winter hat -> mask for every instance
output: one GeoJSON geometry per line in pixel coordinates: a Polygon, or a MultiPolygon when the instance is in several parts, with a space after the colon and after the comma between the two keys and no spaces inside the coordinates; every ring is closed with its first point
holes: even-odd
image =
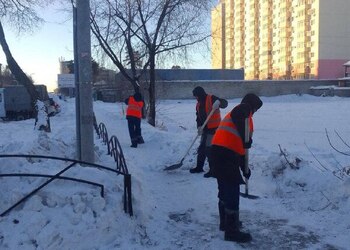
{"type": "Polygon", "coordinates": [[[263,104],[262,100],[256,95],[252,93],[247,93],[243,98],[241,102],[242,103],[248,104],[253,110],[253,112],[258,111],[256,110],[260,109],[263,104]]]}
{"type": "Polygon", "coordinates": [[[135,93],[133,96],[136,101],[141,101],[142,99],[142,95],[139,93],[135,93]]]}
{"type": "Polygon", "coordinates": [[[198,86],[194,88],[193,91],[193,96],[195,96],[199,98],[202,98],[206,96],[206,92],[205,91],[202,87],[198,86]]]}

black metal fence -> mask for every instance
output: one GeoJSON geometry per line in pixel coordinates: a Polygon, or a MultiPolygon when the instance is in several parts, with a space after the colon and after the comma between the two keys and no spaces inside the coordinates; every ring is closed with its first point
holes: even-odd
{"type": "Polygon", "coordinates": [[[98,164],[66,158],[52,156],[36,155],[12,154],[14,155],[0,155],[0,158],[36,158],[47,159],[70,162],[70,164],[62,170],[54,175],[47,175],[35,173],[5,173],[0,174],[0,177],[29,177],[48,178],[48,180],[32,191],[0,214],[1,217],[4,216],[20,204],[24,202],[36,193],[53,181],[57,179],[62,179],[82,183],[88,184],[99,187],[101,196],[104,197],[104,187],[102,184],[77,178],[65,177],[61,175],[77,164],[80,164],[113,172],[119,175],[124,175],[124,193],[123,195],[124,211],[133,217],[131,182],[131,176],[129,173],[121,146],[116,136],[108,137],[108,133],[105,125],[101,122],[98,127],[95,116],[94,117],[94,127],[99,138],[101,138],[107,147],[108,154],[113,157],[116,164],[116,169],[106,167],[98,164]]]}
{"type": "Polygon", "coordinates": [[[28,176],[43,178],[50,178],[38,187],[33,190],[28,194],[7,209],[3,212],[1,212],[0,216],[3,217],[20,204],[24,202],[46,186],[53,181],[57,179],[64,179],[72,181],[84,183],[100,187],[101,191],[101,196],[104,196],[104,186],[101,184],[81,179],[60,176],[74,166],[78,164],[105,170],[108,171],[113,172],[118,175],[124,175],[124,197],[123,195],[124,211],[131,216],[133,215],[131,195],[131,175],[122,171],[111,168],[106,167],[101,165],[73,159],[57,157],[52,156],[36,155],[13,154],[13,155],[7,154],[9,155],[0,155],[0,158],[31,158],[48,159],[69,162],[70,164],[60,171],[54,175],[47,175],[28,173],[15,173],[1,174],[0,177],[28,176]]]}
{"type": "Polygon", "coordinates": [[[128,174],[128,170],[124,156],[121,146],[116,136],[112,135],[109,139],[108,134],[108,132],[105,125],[102,123],[100,123],[96,131],[98,135],[102,140],[107,147],[108,155],[112,156],[113,157],[116,164],[116,169],[126,174],[128,174]]]}
{"type": "Polygon", "coordinates": [[[97,127],[97,123],[95,118],[94,120],[94,125],[96,132],[98,136],[102,140],[105,145],[107,145],[107,149],[108,155],[112,156],[116,164],[116,170],[119,171],[128,177],[124,182],[124,190],[126,190],[126,192],[124,192],[124,197],[125,195],[127,201],[124,205],[124,210],[129,212],[129,213],[132,217],[133,213],[132,209],[131,184],[131,175],[129,174],[127,166],[121,146],[116,136],[112,135],[109,139],[108,132],[106,126],[102,123],[100,123],[97,127]]]}

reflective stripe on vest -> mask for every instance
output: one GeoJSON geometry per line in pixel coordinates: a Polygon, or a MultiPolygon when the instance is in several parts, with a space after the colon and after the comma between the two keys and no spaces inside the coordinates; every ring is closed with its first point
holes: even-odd
{"type": "Polygon", "coordinates": [[[142,118],[142,111],[143,103],[142,101],[136,102],[133,96],[130,96],[128,102],[128,106],[126,111],[126,115],[129,116],[137,117],[138,118],[142,118]]]}
{"type": "Polygon", "coordinates": [[[245,155],[245,150],[243,146],[243,142],[235,125],[232,121],[230,114],[229,112],[222,121],[216,131],[212,141],[212,145],[216,145],[224,147],[229,149],[241,155],[245,155]]]}

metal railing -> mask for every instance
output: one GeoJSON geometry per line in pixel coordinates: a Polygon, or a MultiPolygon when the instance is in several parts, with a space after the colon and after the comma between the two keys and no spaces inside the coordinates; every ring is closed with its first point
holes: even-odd
{"type": "MultiPolygon", "coordinates": [[[[6,155],[0,155],[0,158],[32,158],[49,159],[68,162],[72,163],[54,175],[50,176],[48,180],[32,191],[6,210],[0,214],[1,217],[9,213],[12,209],[16,207],[20,204],[24,202],[36,193],[42,189],[54,180],[59,179],[70,178],[68,177],[62,177],[61,175],[77,164],[80,164],[112,172],[116,173],[118,175],[124,175],[124,194],[123,198],[124,206],[124,211],[131,216],[133,215],[132,203],[131,190],[131,175],[127,173],[97,164],[73,159],[59,157],[39,155],[11,154],[6,155]]],[[[80,179],[79,182],[83,182],[99,186],[104,190],[103,186],[101,184],[95,183],[80,179]]],[[[32,174],[20,173],[27,176],[32,174]]],[[[73,177],[69,179],[76,181],[73,177]]],[[[12,174],[2,174],[10,176],[12,174]]],[[[45,177],[43,176],[37,176],[40,177],[45,177]]],[[[35,173],[31,175],[36,175],[35,173]]],[[[103,194],[103,192],[100,193],[103,194]]]]}
{"type": "MultiPolygon", "coordinates": [[[[63,176],[58,176],[57,179],[67,180],[77,182],[88,184],[95,186],[98,186],[100,189],[100,193],[101,197],[104,197],[104,185],[95,182],[84,180],[79,178],[75,178],[63,176]]],[[[53,175],[44,174],[28,173],[12,173],[10,174],[0,174],[0,177],[38,177],[51,178],[55,176],[53,175]]]]}
{"type": "Polygon", "coordinates": [[[116,136],[114,135],[109,138],[108,136],[108,132],[105,125],[102,123],[100,123],[97,130],[96,131],[99,137],[99,139],[100,137],[106,146],[107,144],[107,149],[108,155],[112,156],[116,164],[116,169],[126,174],[128,174],[128,170],[127,166],[121,146],[116,136]]]}

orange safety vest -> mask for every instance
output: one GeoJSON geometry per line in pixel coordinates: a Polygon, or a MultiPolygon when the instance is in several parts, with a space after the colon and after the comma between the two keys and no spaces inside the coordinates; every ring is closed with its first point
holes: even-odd
{"type": "MultiPolygon", "coordinates": [[[[209,119],[206,126],[207,126],[208,129],[216,128],[219,126],[221,119],[220,110],[218,109],[216,110],[215,110],[211,117],[209,119]]],[[[207,115],[208,116],[212,109],[212,96],[207,94],[205,106],[205,110],[207,115]]],[[[196,108],[196,109],[199,114],[199,103],[197,103],[196,108]]]]}
{"type": "MultiPolygon", "coordinates": [[[[245,150],[243,146],[243,141],[235,125],[232,121],[230,114],[231,113],[228,113],[221,122],[212,140],[212,145],[216,145],[224,147],[229,149],[241,155],[245,155],[245,150]]],[[[252,116],[250,113],[249,120],[249,126],[250,136],[252,136],[253,130],[253,123],[252,116]]]]}
{"type": "Polygon", "coordinates": [[[142,112],[143,102],[141,101],[136,101],[133,96],[130,96],[128,102],[128,106],[126,111],[126,115],[129,116],[137,117],[138,118],[142,118],[142,112]]]}

